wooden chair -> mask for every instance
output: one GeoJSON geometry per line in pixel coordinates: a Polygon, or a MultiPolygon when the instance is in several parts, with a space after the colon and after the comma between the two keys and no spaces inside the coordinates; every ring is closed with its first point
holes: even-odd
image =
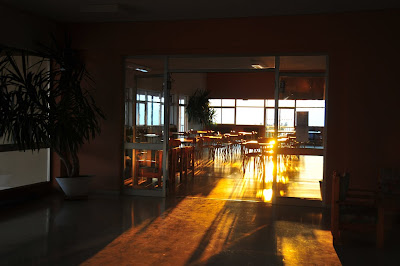
{"type": "Polygon", "coordinates": [[[186,181],[187,179],[188,173],[190,169],[192,173],[192,178],[194,175],[194,163],[195,159],[194,154],[194,147],[192,146],[186,146],[179,149],[181,150],[180,154],[181,158],[180,165],[180,174],[181,180],[186,181]]]}
{"type": "Polygon", "coordinates": [[[349,173],[339,174],[334,170],[332,184],[331,228],[334,244],[342,245],[342,237],[343,231],[354,231],[362,233],[372,232],[376,230],[378,204],[377,202],[376,191],[349,189],[350,177],[349,173]]]}
{"type": "Polygon", "coordinates": [[[137,154],[136,166],[136,170],[135,185],[138,185],[138,179],[143,178],[147,179],[147,183],[150,184],[152,183],[152,179],[155,178],[157,179],[157,187],[161,189],[162,181],[162,154],[163,154],[162,150],[154,151],[154,160],[150,157],[153,155],[147,153],[137,154]]]}
{"type": "Polygon", "coordinates": [[[400,173],[399,169],[385,168],[380,171],[378,186],[377,190],[373,191],[359,190],[349,189],[349,174],[340,175],[334,172],[333,179],[332,189],[331,228],[333,237],[335,244],[341,244],[341,235],[343,230],[349,230],[361,232],[376,232],[376,243],[378,248],[383,248],[387,231],[392,230],[394,226],[390,225],[387,220],[387,214],[399,214],[400,210],[400,173]]]}
{"type": "Polygon", "coordinates": [[[169,140],[169,151],[170,149],[168,162],[169,166],[168,168],[169,170],[169,181],[170,185],[175,184],[175,177],[178,170],[178,166],[181,159],[180,158],[180,147],[179,147],[181,143],[180,140],[171,138],[169,140]]]}
{"type": "Polygon", "coordinates": [[[393,223],[397,222],[387,218],[390,213],[393,217],[398,218],[400,211],[400,169],[396,168],[383,168],[380,172],[378,186],[378,212],[377,235],[377,246],[381,249],[384,245],[385,239],[388,231],[395,229],[393,228],[400,225],[393,223]]]}

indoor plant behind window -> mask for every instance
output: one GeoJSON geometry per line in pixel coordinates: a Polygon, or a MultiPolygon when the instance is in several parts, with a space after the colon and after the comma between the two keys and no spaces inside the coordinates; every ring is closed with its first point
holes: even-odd
{"type": "Polygon", "coordinates": [[[203,128],[206,128],[212,124],[213,118],[215,111],[209,107],[209,102],[210,96],[209,98],[210,91],[197,89],[194,94],[189,97],[188,104],[186,108],[186,112],[188,116],[188,121],[197,123],[201,124],[203,128]]]}
{"type": "Polygon", "coordinates": [[[58,44],[53,37],[54,43],[52,47],[42,46],[40,52],[32,53],[40,58],[35,64],[29,66],[27,53],[23,51],[18,51],[19,56],[15,57],[15,50],[3,49],[3,54],[0,64],[0,87],[1,91],[0,104],[0,112],[2,119],[0,126],[0,132],[6,140],[10,141],[17,145],[20,150],[38,150],[43,147],[50,148],[58,154],[65,168],[66,176],[56,179],[65,193],[69,198],[87,196],[88,190],[88,178],[80,175],[78,152],[82,145],[100,133],[100,120],[104,119],[104,115],[95,102],[88,88],[93,83],[77,52],[71,48],[71,43],[68,37],[63,45],[58,44]],[[77,185],[77,192],[70,189],[63,179],[77,185]],[[50,60],[52,67],[48,69],[42,67],[45,60],[50,60]]]}

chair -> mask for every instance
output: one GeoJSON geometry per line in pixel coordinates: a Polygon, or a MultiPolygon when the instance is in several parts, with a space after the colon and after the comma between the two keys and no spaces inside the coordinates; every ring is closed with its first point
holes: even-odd
{"type": "Polygon", "coordinates": [[[185,146],[180,149],[180,154],[181,158],[180,165],[180,174],[181,180],[187,180],[188,172],[190,169],[192,173],[192,177],[194,177],[194,163],[195,159],[194,154],[194,147],[192,146],[185,146]]]}
{"type": "Polygon", "coordinates": [[[254,170],[255,171],[261,169],[259,168],[263,169],[263,164],[261,147],[259,143],[256,141],[249,141],[243,144],[243,160],[242,164],[243,170],[243,174],[244,176],[247,166],[247,165],[253,158],[254,170]]]}
{"type": "Polygon", "coordinates": [[[175,182],[175,176],[178,170],[178,166],[181,159],[180,158],[180,147],[179,147],[181,144],[180,140],[170,138],[169,141],[169,150],[170,150],[169,154],[169,158],[168,162],[169,166],[169,180],[170,184],[174,184],[175,182]]]}
{"type": "Polygon", "coordinates": [[[258,141],[260,145],[261,151],[263,158],[262,158],[263,160],[268,159],[268,158],[273,156],[274,152],[274,147],[275,143],[274,138],[270,137],[260,137],[259,136],[258,141]]]}
{"type": "Polygon", "coordinates": [[[157,151],[151,151],[151,153],[137,151],[135,173],[136,171],[135,180],[135,185],[139,185],[138,181],[140,177],[146,179],[148,184],[152,184],[152,179],[155,178],[157,179],[157,187],[161,189],[162,181],[162,156],[163,150],[155,150],[157,151]],[[154,152],[154,159],[152,158],[154,152]]]}
{"type": "Polygon", "coordinates": [[[383,248],[387,232],[384,231],[387,231],[391,230],[395,227],[399,227],[399,224],[393,225],[396,219],[387,219],[391,217],[386,214],[390,214],[398,219],[397,224],[399,221],[398,217],[400,210],[400,169],[396,168],[383,168],[380,172],[379,178],[378,193],[378,212],[377,235],[377,245],[379,248],[383,248]]]}
{"type": "Polygon", "coordinates": [[[331,228],[334,244],[342,244],[343,231],[354,231],[363,233],[376,231],[378,208],[378,203],[375,191],[355,189],[349,189],[350,177],[349,173],[338,174],[335,170],[333,174],[332,185],[331,228]]]}

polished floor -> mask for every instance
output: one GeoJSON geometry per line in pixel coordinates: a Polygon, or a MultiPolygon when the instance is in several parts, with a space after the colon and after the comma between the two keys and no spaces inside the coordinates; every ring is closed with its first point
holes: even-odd
{"type": "Polygon", "coordinates": [[[338,248],[333,245],[329,225],[329,209],[318,207],[295,206],[270,203],[265,182],[259,183],[260,175],[241,175],[240,168],[230,165],[225,161],[216,161],[197,166],[195,177],[177,188],[176,193],[166,199],[149,197],[91,195],[88,200],[68,201],[58,194],[34,200],[1,206],[0,221],[0,265],[342,265],[396,265],[398,244],[391,245],[384,250],[377,250],[373,239],[357,238],[338,248]]]}
{"type": "Polygon", "coordinates": [[[213,160],[209,160],[205,157],[196,164],[196,169],[195,178],[180,191],[178,186],[178,195],[189,197],[204,197],[216,199],[230,200],[255,201],[271,202],[274,192],[283,201],[287,198],[292,198],[313,200],[313,202],[319,202],[320,207],[322,204],[321,189],[320,182],[323,178],[323,156],[287,155],[279,155],[277,159],[277,187],[273,193],[273,173],[274,165],[272,156],[265,157],[261,164],[259,161],[249,160],[243,169],[243,161],[240,154],[229,158],[217,156],[213,160]]]}

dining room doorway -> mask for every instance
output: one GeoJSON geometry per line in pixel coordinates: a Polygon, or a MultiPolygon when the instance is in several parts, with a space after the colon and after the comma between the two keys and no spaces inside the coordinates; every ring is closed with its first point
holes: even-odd
{"type": "MultiPolygon", "coordinates": [[[[257,131],[257,138],[272,138],[276,143],[274,155],[265,159],[263,185],[246,194],[243,198],[247,200],[278,201],[283,198],[297,198],[317,201],[321,202],[324,189],[323,181],[325,169],[324,162],[326,134],[327,56],[323,55],[284,56],[176,56],[160,57],[157,62],[154,57],[148,58],[129,57],[126,78],[126,90],[125,123],[126,128],[125,145],[125,158],[124,167],[127,179],[135,173],[132,166],[133,146],[146,145],[146,148],[157,149],[165,148],[164,152],[169,153],[165,145],[165,133],[174,130],[178,132],[193,130],[193,125],[188,122],[184,112],[185,104],[194,91],[200,88],[211,91],[210,105],[215,112],[213,128],[220,129],[219,133],[257,131]],[[164,101],[163,84],[169,84],[168,95],[169,102],[164,101]],[[158,143],[154,143],[157,136],[152,138],[152,134],[161,136],[158,143]],[[165,126],[165,114],[170,122],[165,126]],[[139,71],[143,65],[148,72],[139,71]],[[152,143],[159,146],[150,147],[152,143]]],[[[235,169],[240,169],[237,163],[224,166],[215,172],[221,165],[213,161],[213,175],[217,176],[227,171],[231,179],[235,169]]],[[[159,189],[159,179],[152,178],[152,185],[150,190],[159,189]]],[[[124,179],[125,188],[134,190],[135,183],[124,179]]],[[[240,183],[244,183],[243,176],[241,182],[230,182],[231,188],[237,190],[240,183]]],[[[154,149],[149,161],[157,161],[154,149]]],[[[164,175],[161,178],[161,187],[168,182],[164,175]]],[[[225,181],[225,187],[229,187],[229,177],[225,181]]],[[[140,195],[146,190],[137,187],[140,195]]],[[[167,158],[161,159],[166,166],[167,158]]],[[[160,195],[166,195],[165,189],[160,195]]],[[[191,196],[195,195],[194,189],[191,196]]]]}

